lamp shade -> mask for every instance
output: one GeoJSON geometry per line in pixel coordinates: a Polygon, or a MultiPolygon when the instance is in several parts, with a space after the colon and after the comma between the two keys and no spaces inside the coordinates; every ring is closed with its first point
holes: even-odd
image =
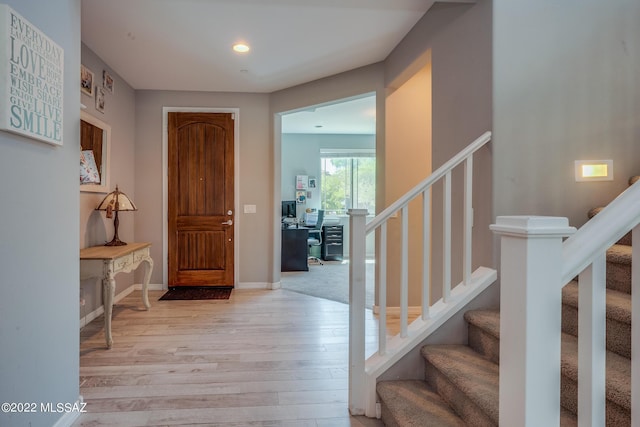
{"type": "Polygon", "coordinates": [[[95,210],[114,211],[135,211],[138,209],[135,205],[127,195],[119,190],[117,186],[115,190],[107,195],[98,206],[95,210]]]}
{"type": "Polygon", "coordinates": [[[106,211],[106,217],[110,219],[115,211],[114,228],[114,236],[112,240],[104,245],[107,246],[119,246],[126,245],[126,243],[120,240],[118,236],[118,228],[119,224],[118,213],[120,211],[136,211],[137,208],[130,198],[120,191],[116,185],[116,190],[108,194],[96,208],[96,210],[102,210],[106,211]]]}

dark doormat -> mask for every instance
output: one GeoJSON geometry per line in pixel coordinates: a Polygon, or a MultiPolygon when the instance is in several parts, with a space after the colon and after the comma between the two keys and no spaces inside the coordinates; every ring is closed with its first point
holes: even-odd
{"type": "Polygon", "coordinates": [[[188,300],[229,299],[230,296],[233,289],[232,287],[187,287],[182,286],[178,287],[172,287],[158,300],[188,300]]]}

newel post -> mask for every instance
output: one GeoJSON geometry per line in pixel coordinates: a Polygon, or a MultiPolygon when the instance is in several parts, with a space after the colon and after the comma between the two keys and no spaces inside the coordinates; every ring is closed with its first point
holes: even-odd
{"type": "Polygon", "coordinates": [[[499,425],[530,427],[560,425],[560,395],[562,248],[563,238],[575,233],[575,228],[569,227],[567,218],[530,216],[500,216],[491,229],[501,237],[500,283],[501,288],[500,363],[499,397],[500,401],[499,425]]]}
{"type": "Polygon", "coordinates": [[[350,217],[349,234],[349,344],[349,409],[352,415],[361,415],[365,414],[366,398],[366,381],[364,369],[365,363],[365,272],[365,263],[366,221],[367,209],[350,209],[348,213],[350,217]]]}

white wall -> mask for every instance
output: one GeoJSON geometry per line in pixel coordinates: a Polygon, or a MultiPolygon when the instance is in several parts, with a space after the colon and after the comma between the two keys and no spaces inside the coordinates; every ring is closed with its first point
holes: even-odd
{"type": "MultiPolygon", "coordinates": [[[[111,126],[111,142],[109,167],[110,179],[109,192],[113,191],[116,185],[137,204],[135,191],[134,176],[136,168],[140,166],[135,159],[135,91],[107,64],[83,43],[81,49],[81,62],[94,73],[95,84],[102,86],[103,70],[107,70],[114,79],[114,93],[106,92],[104,113],[95,109],[95,98],[82,93],[81,101],[86,108],[84,111],[111,126]]],[[[80,248],[103,244],[112,239],[114,234],[113,219],[106,219],[104,211],[96,211],[95,207],[103,200],[107,193],[80,192],[80,248]]],[[[92,279],[81,282],[82,296],[86,303],[81,308],[80,316],[84,317],[102,305],[102,285],[100,279],[92,279]]],[[[126,242],[135,241],[134,232],[135,216],[146,216],[144,211],[119,213],[119,237],[126,242]]],[[[134,273],[121,273],[116,276],[116,295],[134,283],[134,273]]],[[[138,284],[143,279],[139,277],[138,284]]]]}
{"type": "MultiPolygon", "coordinates": [[[[64,113],[63,146],[56,147],[31,139],[0,131],[0,193],[4,201],[0,220],[0,402],[37,402],[58,402],[74,403],[79,398],[79,322],[78,318],[79,304],[79,235],[78,224],[79,184],[78,173],[80,102],[79,77],[80,51],[80,0],[6,0],[5,2],[64,49],[64,113]]],[[[39,412],[33,413],[0,413],[0,426],[51,426],[65,414],[39,412]]]]}
{"type": "Polygon", "coordinates": [[[604,2],[593,0],[552,1],[494,0],[494,143],[494,207],[496,215],[527,214],[567,216],[574,227],[586,222],[588,209],[606,204],[625,188],[629,177],[640,173],[640,38],[640,2],[633,0],[615,0],[604,2]],[[614,182],[575,183],[573,161],[582,159],[614,159],[614,182]]]}

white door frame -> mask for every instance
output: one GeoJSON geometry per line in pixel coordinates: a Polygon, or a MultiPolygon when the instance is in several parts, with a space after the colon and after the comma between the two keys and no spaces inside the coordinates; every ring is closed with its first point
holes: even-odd
{"type": "Polygon", "coordinates": [[[239,108],[213,108],[191,107],[163,107],[163,123],[162,160],[163,210],[162,214],[163,218],[163,288],[168,289],[168,112],[193,112],[216,113],[230,113],[234,115],[234,216],[233,220],[235,224],[234,231],[234,287],[238,287],[239,271],[239,228],[241,220],[239,213],[239,122],[239,108]]]}

